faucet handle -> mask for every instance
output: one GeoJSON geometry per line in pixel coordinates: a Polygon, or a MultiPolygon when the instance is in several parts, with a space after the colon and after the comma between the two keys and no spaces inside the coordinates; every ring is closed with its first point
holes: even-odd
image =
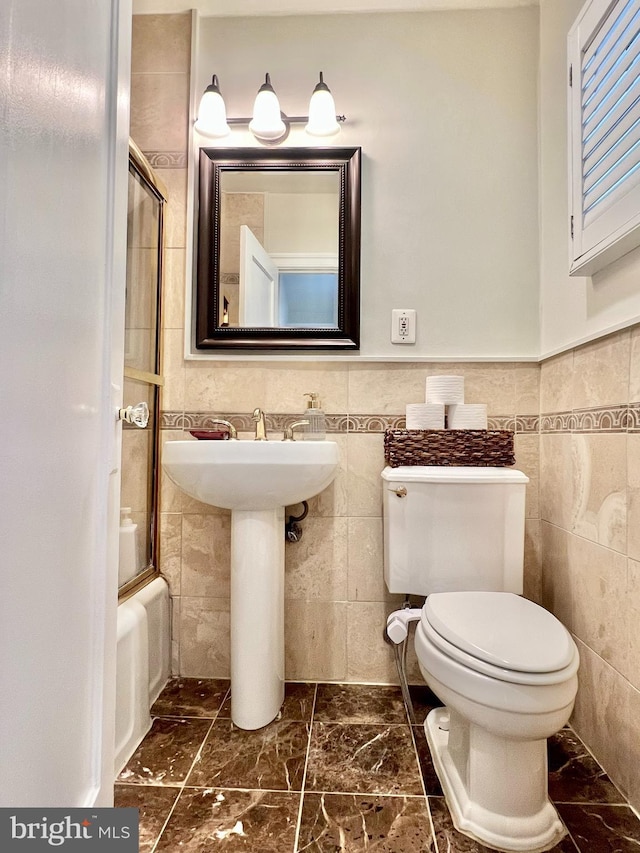
{"type": "Polygon", "coordinates": [[[301,427],[308,426],[310,422],[306,419],[292,423],[284,428],[284,432],[283,441],[295,441],[294,429],[301,427]]]}

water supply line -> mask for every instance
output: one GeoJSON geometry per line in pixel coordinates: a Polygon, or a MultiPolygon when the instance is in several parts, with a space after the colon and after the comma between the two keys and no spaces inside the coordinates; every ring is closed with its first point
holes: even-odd
{"type": "Polygon", "coordinates": [[[299,523],[307,516],[309,509],[307,501],[302,501],[303,511],[300,516],[289,516],[288,520],[285,523],[285,539],[287,542],[294,543],[299,542],[302,537],[302,528],[299,523]]]}
{"type": "Polygon", "coordinates": [[[395,660],[400,682],[400,687],[411,725],[416,723],[415,714],[407,680],[406,665],[410,623],[419,621],[421,617],[421,608],[412,607],[409,596],[407,596],[401,609],[392,612],[387,618],[387,623],[383,631],[383,637],[386,642],[393,646],[395,660]]]}

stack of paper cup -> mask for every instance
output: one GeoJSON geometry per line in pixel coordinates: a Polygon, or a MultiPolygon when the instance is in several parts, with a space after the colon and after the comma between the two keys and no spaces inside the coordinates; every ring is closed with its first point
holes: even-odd
{"type": "Polygon", "coordinates": [[[445,413],[445,404],[435,403],[406,404],[406,429],[444,429],[445,413]]]}
{"type": "Polygon", "coordinates": [[[447,424],[449,429],[474,429],[487,430],[487,408],[486,404],[455,404],[447,406],[447,424]]]}
{"type": "Polygon", "coordinates": [[[454,404],[459,404],[464,402],[464,376],[441,376],[430,376],[426,378],[426,403],[439,403],[447,405],[454,404]]]}

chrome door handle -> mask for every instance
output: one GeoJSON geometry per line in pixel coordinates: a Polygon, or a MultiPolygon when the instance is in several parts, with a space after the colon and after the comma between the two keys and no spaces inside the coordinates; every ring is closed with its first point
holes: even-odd
{"type": "Polygon", "coordinates": [[[147,402],[140,402],[137,405],[119,409],[118,420],[122,420],[143,429],[147,427],[149,421],[150,413],[147,402]]]}

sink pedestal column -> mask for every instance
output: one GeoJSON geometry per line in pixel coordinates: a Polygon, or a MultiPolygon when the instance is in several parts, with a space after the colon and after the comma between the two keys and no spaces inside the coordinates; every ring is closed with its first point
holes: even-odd
{"type": "Polygon", "coordinates": [[[231,520],[231,713],[233,723],[240,728],[252,730],[265,726],[277,716],[284,698],[284,507],[270,510],[233,510],[231,520]]]}

